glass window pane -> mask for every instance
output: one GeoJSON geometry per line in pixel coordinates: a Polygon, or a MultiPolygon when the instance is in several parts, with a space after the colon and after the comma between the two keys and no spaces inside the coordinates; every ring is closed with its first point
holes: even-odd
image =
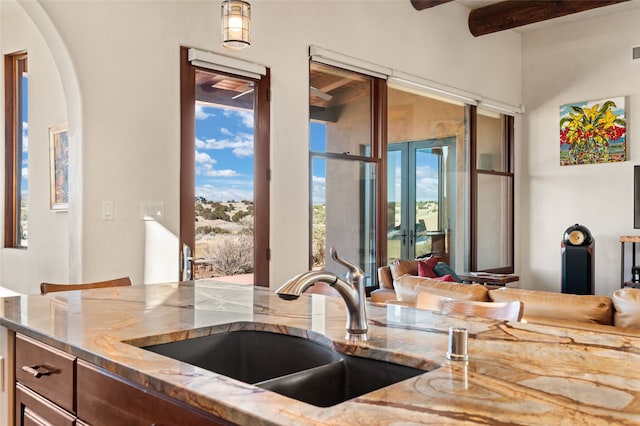
{"type": "Polygon", "coordinates": [[[398,258],[409,259],[433,252],[455,268],[462,270],[465,257],[465,199],[467,190],[464,179],[457,179],[457,173],[464,173],[465,143],[465,108],[462,104],[451,102],[417,90],[395,85],[388,90],[388,193],[387,264],[398,258]]]}
{"type": "Polygon", "coordinates": [[[314,268],[322,268],[343,276],[346,272],[344,267],[329,259],[329,248],[335,246],[341,257],[357,265],[365,272],[365,285],[373,285],[375,272],[375,164],[366,162],[349,160],[320,158],[316,157],[312,159],[312,248],[314,268]]]}
{"type": "Polygon", "coordinates": [[[195,214],[194,229],[195,236],[194,257],[199,260],[193,264],[193,279],[219,278],[231,279],[235,282],[253,283],[255,270],[254,247],[255,242],[254,197],[255,132],[254,125],[255,99],[254,92],[256,84],[251,80],[196,69],[195,76],[195,117],[194,128],[195,134],[194,171],[195,214]]]}
{"type": "Polygon", "coordinates": [[[490,170],[502,172],[509,171],[505,170],[504,149],[506,136],[504,130],[504,117],[500,114],[478,108],[477,121],[477,169],[482,170],[490,170]]]}
{"type": "Polygon", "coordinates": [[[389,150],[387,160],[388,169],[387,178],[387,185],[388,191],[387,200],[387,252],[388,264],[394,261],[402,258],[402,250],[407,238],[406,231],[402,228],[403,206],[402,201],[403,197],[402,180],[402,150],[389,150]]]}
{"type": "Polygon", "coordinates": [[[17,145],[18,158],[19,164],[16,170],[16,179],[19,184],[16,198],[20,201],[17,205],[19,221],[17,239],[18,246],[27,247],[28,243],[28,75],[26,69],[26,57],[19,64],[20,74],[19,78],[20,80],[19,88],[20,96],[20,118],[18,123],[18,131],[17,135],[18,139],[17,145]]]}
{"type": "Polygon", "coordinates": [[[371,104],[372,78],[363,75],[322,64],[312,62],[310,66],[310,96],[311,140],[310,149],[315,152],[346,153],[353,155],[371,155],[371,104]],[[313,125],[321,122],[325,129],[313,125]],[[316,131],[321,132],[324,130],[324,134],[314,135],[316,131]],[[324,143],[320,142],[314,143],[323,139],[324,143]]]}
{"type": "Polygon", "coordinates": [[[512,236],[511,211],[512,177],[480,173],[478,177],[478,184],[477,239],[478,243],[477,256],[477,270],[483,270],[494,269],[513,265],[512,257],[512,236]]]}

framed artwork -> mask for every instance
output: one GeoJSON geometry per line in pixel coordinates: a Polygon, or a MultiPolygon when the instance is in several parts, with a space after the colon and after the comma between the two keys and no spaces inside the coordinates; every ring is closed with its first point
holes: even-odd
{"type": "Polygon", "coordinates": [[[69,145],[68,140],[68,128],[66,124],[64,125],[54,126],[49,129],[50,149],[50,206],[51,210],[65,211],[68,210],[68,149],[69,145]]]}
{"type": "Polygon", "coordinates": [[[589,164],[626,161],[627,157],[625,104],[625,97],[617,97],[593,101],[577,102],[560,106],[560,162],[561,166],[570,165],[589,164]]]}

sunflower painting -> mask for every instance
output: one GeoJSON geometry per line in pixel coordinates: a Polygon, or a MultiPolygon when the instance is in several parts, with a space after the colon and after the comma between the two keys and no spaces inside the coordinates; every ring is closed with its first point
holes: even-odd
{"type": "Polygon", "coordinates": [[[582,102],[563,105],[560,108],[560,162],[562,166],[566,165],[589,164],[626,161],[627,154],[625,110],[625,97],[619,97],[603,100],[582,102]]]}

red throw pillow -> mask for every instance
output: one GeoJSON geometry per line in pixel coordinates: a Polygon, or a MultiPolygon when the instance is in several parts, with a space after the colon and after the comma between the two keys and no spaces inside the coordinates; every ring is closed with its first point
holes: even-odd
{"type": "Polygon", "coordinates": [[[455,278],[450,274],[448,274],[443,276],[434,278],[436,280],[446,282],[457,282],[455,278]]]}
{"type": "Polygon", "coordinates": [[[422,277],[436,278],[439,276],[434,272],[434,268],[437,264],[437,260],[434,256],[430,256],[426,259],[422,259],[418,261],[418,275],[422,277]]]}

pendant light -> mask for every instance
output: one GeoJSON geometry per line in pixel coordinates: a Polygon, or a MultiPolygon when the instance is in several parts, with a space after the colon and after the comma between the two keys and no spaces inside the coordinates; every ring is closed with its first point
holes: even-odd
{"type": "Polygon", "coordinates": [[[221,27],[222,45],[227,48],[237,50],[245,48],[250,46],[250,29],[251,7],[248,2],[240,0],[224,0],[221,5],[222,11],[221,18],[222,16],[221,27]]]}

